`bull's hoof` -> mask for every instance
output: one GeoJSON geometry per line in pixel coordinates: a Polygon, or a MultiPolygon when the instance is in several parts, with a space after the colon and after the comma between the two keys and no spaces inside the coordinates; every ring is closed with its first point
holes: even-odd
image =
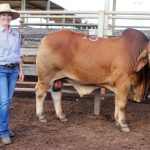
{"type": "Polygon", "coordinates": [[[62,122],[68,122],[69,121],[68,118],[67,119],[64,113],[60,114],[62,115],[57,115],[57,118],[62,122]]]}
{"type": "Polygon", "coordinates": [[[116,126],[119,127],[120,126],[118,122],[116,122],[116,126]]]}
{"type": "Polygon", "coordinates": [[[122,125],[117,122],[116,123],[117,128],[118,127],[120,131],[124,132],[128,132],[126,133],[130,132],[130,128],[129,128],[128,124],[122,124],[122,125]]]}
{"type": "Polygon", "coordinates": [[[130,132],[130,128],[128,126],[126,127],[120,127],[120,129],[122,132],[126,132],[129,133],[130,132]]]}
{"type": "Polygon", "coordinates": [[[47,123],[47,121],[45,117],[45,115],[37,115],[39,120],[39,122],[46,123],[47,123]]]}
{"type": "Polygon", "coordinates": [[[47,123],[47,119],[43,118],[44,119],[39,119],[39,122],[43,123],[47,123]]]}
{"type": "Polygon", "coordinates": [[[64,115],[61,117],[57,116],[58,119],[62,122],[68,122],[69,121],[68,118],[64,117],[66,116],[64,115]]]}
{"type": "Polygon", "coordinates": [[[58,119],[62,122],[68,122],[69,121],[68,118],[64,117],[65,118],[60,118],[58,119]]]}

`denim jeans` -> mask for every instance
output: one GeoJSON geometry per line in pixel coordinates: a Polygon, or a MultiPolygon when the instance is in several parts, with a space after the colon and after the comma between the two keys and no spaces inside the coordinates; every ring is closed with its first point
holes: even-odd
{"type": "Polygon", "coordinates": [[[1,138],[9,136],[9,127],[8,129],[9,121],[9,112],[10,106],[12,99],[12,98],[16,84],[18,78],[18,74],[19,70],[18,67],[11,69],[9,69],[3,66],[0,66],[0,136],[1,138]]]}

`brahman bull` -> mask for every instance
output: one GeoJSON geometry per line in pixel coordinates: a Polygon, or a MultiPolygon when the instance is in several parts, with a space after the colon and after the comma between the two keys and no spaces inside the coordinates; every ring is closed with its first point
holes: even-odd
{"type": "Polygon", "coordinates": [[[129,132],[130,130],[127,123],[126,124],[125,109],[127,104],[129,91],[130,91],[132,86],[137,82],[138,75],[142,68],[148,64],[150,59],[149,56],[150,51],[149,50],[149,41],[145,35],[141,32],[137,30],[133,29],[125,29],[120,37],[112,38],[97,38],[97,40],[93,40],[88,36],[81,33],[76,33],[68,30],[64,30],[51,33],[43,38],[40,44],[38,49],[36,61],[36,65],[38,77],[38,81],[36,85],[36,114],[41,122],[46,121],[45,117],[43,113],[43,106],[44,100],[50,85],[51,87],[51,95],[53,100],[56,113],[57,116],[60,120],[65,121],[67,120],[61,106],[61,101],[63,81],[64,80],[70,83],[77,91],[81,96],[89,93],[98,88],[103,87],[107,88],[115,93],[115,111],[114,115],[116,122],[116,124],[120,127],[122,131],[129,132]]]}

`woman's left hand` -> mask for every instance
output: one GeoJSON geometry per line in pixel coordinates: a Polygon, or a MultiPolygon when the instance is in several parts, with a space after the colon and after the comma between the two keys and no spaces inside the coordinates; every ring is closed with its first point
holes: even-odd
{"type": "Polygon", "coordinates": [[[24,75],[22,70],[20,70],[19,73],[19,77],[18,81],[21,82],[25,81],[24,80],[24,75]]]}

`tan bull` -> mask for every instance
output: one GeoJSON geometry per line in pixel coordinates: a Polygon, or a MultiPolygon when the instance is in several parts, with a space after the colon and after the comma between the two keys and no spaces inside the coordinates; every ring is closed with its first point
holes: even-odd
{"type": "Polygon", "coordinates": [[[64,80],[72,84],[81,96],[90,93],[94,90],[100,87],[104,87],[107,88],[115,93],[115,111],[114,116],[116,120],[116,124],[120,127],[122,131],[129,132],[130,130],[127,123],[126,124],[125,109],[127,104],[129,91],[131,90],[131,87],[137,83],[138,75],[142,68],[148,64],[149,60],[148,56],[149,52],[149,41],[145,35],[141,32],[137,30],[133,29],[126,29],[120,37],[114,38],[98,38],[97,40],[93,40],[88,36],[80,33],[76,33],[68,30],[64,30],[52,33],[44,37],[41,42],[38,49],[36,63],[37,70],[38,76],[38,81],[36,87],[36,113],[39,118],[39,120],[43,122],[46,121],[45,117],[43,113],[43,105],[45,97],[50,85],[51,87],[51,95],[53,99],[54,104],[57,117],[62,121],[66,121],[67,119],[64,114],[62,109],[61,102],[62,91],[61,90],[64,80]]]}

